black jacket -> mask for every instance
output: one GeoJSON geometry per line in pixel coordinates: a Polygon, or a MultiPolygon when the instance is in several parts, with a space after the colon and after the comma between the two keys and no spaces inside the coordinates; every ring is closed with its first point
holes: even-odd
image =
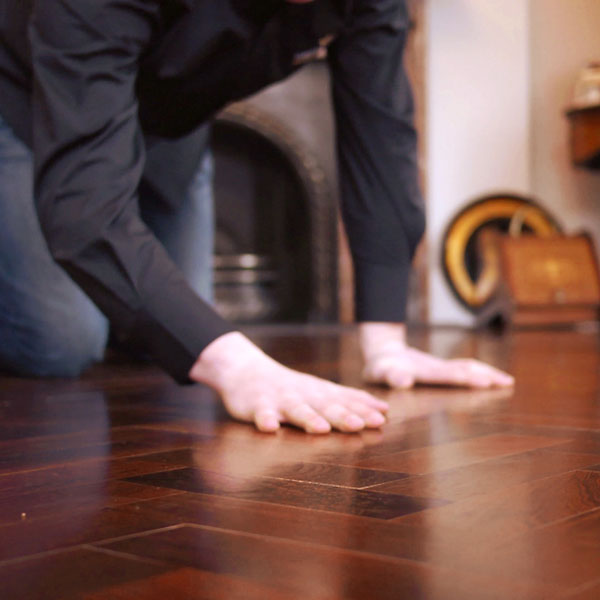
{"type": "Polygon", "coordinates": [[[140,218],[136,196],[145,161],[144,133],[175,137],[191,132],[226,104],[282,79],[300,67],[325,36],[336,36],[328,48],[336,122],[343,212],[355,264],[358,320],[403,321],[410,262],[423,228],[423,212],[418,188],[411,94],[401,62],[409,19],[403,0],[318,0],[311,4],[289,4],[281,0],[0,0],[0,112],[18,134],[34,149],[37,210],[52,255],[108,316],[117,331],[145,346],[172,375],[182,380],[205,345],[232,328],[192,292],[140,218]]]}

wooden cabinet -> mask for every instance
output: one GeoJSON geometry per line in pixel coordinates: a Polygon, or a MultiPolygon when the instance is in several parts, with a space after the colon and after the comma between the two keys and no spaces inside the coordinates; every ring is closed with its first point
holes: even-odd
{"type": "Polygon", "coordinates": [[[570,135],[571,155],[573,163],[577,166],[592,169],[600,169],[600,105],[581,108],[576,108],[568,110],[566,114],[570,122],[571,131],[570,135]]]}

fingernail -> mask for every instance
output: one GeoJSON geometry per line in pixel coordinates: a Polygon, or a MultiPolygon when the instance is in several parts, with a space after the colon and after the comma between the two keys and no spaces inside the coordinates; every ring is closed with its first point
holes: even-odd
{"type": "Polygon", "coordinates": [[[373,413],[375,414],[370,415],[368,419],[368,425],[376,427],[381,425],[386,422],[385,421],[385,417],[382,415],[378,413],[373,413]]]}
{"type": "Polygon", "coordinates": [[[394,387],[401,389],[408,389],[412,387],[415,383],[413,377],[398,377],[393,379],[391,383],[393,388],[394,387]]]}
{"type": "Polygon", "coordinates": [[[315,420],[309,424],[309,432],[316,433],[328,433],[331,429],[330,424],[323,420],[315,420]]]}
{"type": "Polygon", "coordinates": [[[261,425],[261,429],[266,432],[272,432],[277,431],[280,427],[280,426],[279,422],[273,419],[274,420],[268,420],[264,421],[261,425]]]}
{"type": "Polygon", "coordinates": [[[349,428],[353,430],[358,429],[362,429],[365,425],[364,421],[356,415],[348,415],[344,420],[344,425],[349,428]]]}

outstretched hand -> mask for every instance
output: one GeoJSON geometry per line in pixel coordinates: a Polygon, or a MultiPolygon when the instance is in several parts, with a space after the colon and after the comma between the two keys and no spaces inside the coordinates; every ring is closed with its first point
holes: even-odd
{"type": "Polygon", "coordinates": [[[385,421],[384,415],[388,407],[387,403],[380,401],[367,392],[343,386],[287,368],[269,357],[239,332],[233,332],[216,339],[203,352],[190,372],[191,379],[210,385],[219,393],[229,414],[239,420],[253,422],[258,429],[265,432],[273,432],[279,429],[281,423],[293,424],[310,433],[327,433],[333,428],[346,432],[353,432],[368,428],[380,427],[385,421]]]}
{"type": "MultiPolygon", "coordinates": [[[[232,417],[242,421],[252,422],[262,432],[275,432],[283,422],[292,424],[310,433],[326,433],[334,429],[345,432],[355,432],[367,428],[377,428],[384,424],[388,405],[365,391],[343,386],[287,368],[269,357],[239,332],[232,332],[217,338],[204,350],[190,372],[190,379],[210,385],[219,393],[226,409],[232,417]]],[[[514,385],[514,378],[506,373],[482,362],[471,359],[440,359],[406,345],[403,325],[388,323],[362,323],[359,329],[360,343],[365,363],[363,375],[367,382],[388,385],[395,388],[409,388],[418,383],[457,386],[480,389],[493,387],[504,388],[514,385]]]]}
{"type": "Polygon", "coordinates": [[[400,324],[384,323],[362,323],[359,329],[361,347],[365,363],[363,377],[367,382],[390,385],[390,387],[407,389],[418,383],[439,385],[458,386],[479,389],[498,387],[509,387],[514,385],[514,377],[485,363],[472,359],[441,359],[407,346],[405,339],[404,326],[400,324]]]}

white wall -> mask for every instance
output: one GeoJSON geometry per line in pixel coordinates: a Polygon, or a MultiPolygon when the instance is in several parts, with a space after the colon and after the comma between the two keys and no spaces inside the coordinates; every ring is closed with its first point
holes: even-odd
{"type": "Polygon", "coordinates": [[[443,278],[440,262],[440,243],[445,227],[461,206],[479,196],[497,191],[509,191],[533,195],[558,218],[568,233],[584,228],[592,233],[600,251],[600,173],[576,169],[571,165],[568,144],[569,127],[564,112],[570,101],[577,73],[589,60],[600,60],[600,0],[428,0],[427,145],[430,288],[430,314],[432,323],[472,324],[473,318],[455,300],[443,278]]]}
{"type": "MultiPolygon", "coordinates": [[[[472,324],[472,316],[457,303],[443,278],[440,262],[440,243],[445,228],[461,206],[482,195],[499,191],[508,191],[527,194],[531,191],[530,148],[528,5],[527,0],[429,0],[427,19],[428,58],[427,63],[427,169],[428,235],[430,270],[430,320],[434,323],[472,324]]],[[[572,0],[562,0],[568,5],[572,0]]]]}
{"type": "Polygon", "coordinates": [[[531,114],[532,136],[531,171],[533,192],[557,217],[569,233],[582,228],[593,232],[598,250],[600,243],[600,172],[591,172],[573,168],[570,162],[568,142],[568,122],[564,115],[564,111],[571,99],[573,87],[578,71],[591,59],[600,60],[600,0],[530,0],[531,46],[531,114]]]}

